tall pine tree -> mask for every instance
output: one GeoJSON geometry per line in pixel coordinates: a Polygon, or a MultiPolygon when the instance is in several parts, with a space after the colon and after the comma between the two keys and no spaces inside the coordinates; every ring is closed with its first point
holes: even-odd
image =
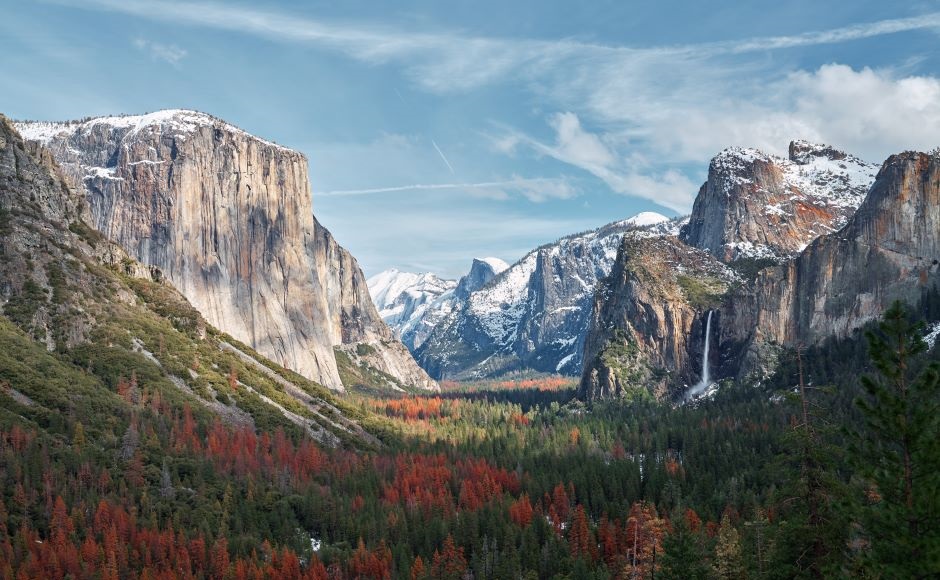
{"type": "Polygon", "coordinates": [[[863,534],[860,558],[863,568],[876,576],[887,578],[924,578],[940,576],[940,367],[935,363],[924,364],[922,355],[927,349],[923,324],[912,323],[908,310],[897,301],[885,314],[877,330],[867,333],[871,359],[878,375],[861,378],[865,396],[858,399],[857,403],[865,419],[865,429],[854,438],[852,452],[856,469],[868,488],[856,507],[863,534]]]}

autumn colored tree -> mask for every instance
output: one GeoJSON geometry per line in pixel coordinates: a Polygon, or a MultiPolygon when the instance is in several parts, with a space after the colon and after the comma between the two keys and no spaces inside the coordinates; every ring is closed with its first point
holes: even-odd
{"type": "Polygon", "coordinates": [[[431,571],[431,577],[435,580],[460,580],[466,571],[468,566],[462,547],[456,547],[452,536],[448,535],[440,551],[435,550],[432,562],[431,571]]]}
{"type": "Polygon", "coordinates": [[[528,494],[523,494],[520,498],[514,501],[509,508],[511,520],[520,527],[525,528],[531,523],[534,512],[532,504],[529,498],[528,494]]]}
{"type": "Polygon", "coordinates": [[[410,572],[411,580],[425,580],[427,577],[427,573],[425,565],[423,560],[420,555],[415,558],[414,562],[411,567],[410,572]]]}
{"type": "Polygon", "coordinates": [[[569,548],[573,557],[593,560],[597,554],[597,547],[592,533],[590,529],[585,510],[583,506],[579,504],[575,509],[568,535],[569,548]]]}

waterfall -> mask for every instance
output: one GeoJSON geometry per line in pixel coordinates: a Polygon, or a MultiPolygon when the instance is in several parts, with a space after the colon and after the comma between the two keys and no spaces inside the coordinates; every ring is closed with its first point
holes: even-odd
{"type": "Polygon", "coordinates": [[[687,398],[691,398],[700,394],[706,390],[710,384],[709,361],[710,338],[711,332],[711,323],[713,311],[710,310],[707,318],[704,347],[703,356],[701,376],[700,381],[689,390],[687,394],[687,398]]]}

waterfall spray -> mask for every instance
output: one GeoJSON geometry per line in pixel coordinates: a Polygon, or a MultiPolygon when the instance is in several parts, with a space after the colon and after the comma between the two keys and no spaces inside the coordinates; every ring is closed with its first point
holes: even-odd
{"type": "Polygon", "coordinates": [[[713,311],[710,310],[707,318],[704,347],[701,377],[700,381],[690,389],[687,394],[687,398],[691,398],[700,394],[706,390],[710,384],[709,361],[710,338],[711,332],[711,323],[713,311]]]}

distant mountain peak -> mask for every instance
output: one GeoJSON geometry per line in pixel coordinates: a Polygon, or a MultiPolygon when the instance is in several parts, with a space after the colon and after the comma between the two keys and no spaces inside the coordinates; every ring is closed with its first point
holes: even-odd
{"type": "Polygon", "coordinates": [[[717,154],[710,163],[708,178],[696,198],[688,227],[683,227],[682,238],[687,244],[707,250],[722,261],[730,262],[740,258],[781,259],[794,256],[816,237],[841,228],[860,205],[880,168],[827,145],[795,140],[789,144],[789,158],[773,155],[754,148],[730,147],[717,154]]]}
{"type": "Polygon", "coordinates": [[[482,262],[489,265],[496,274],[498,274],[505,270],[509,268],[509,264],[501,259],[494,257],[485,257],[481,258],[474,258],[474,261],[482,262]]]}

